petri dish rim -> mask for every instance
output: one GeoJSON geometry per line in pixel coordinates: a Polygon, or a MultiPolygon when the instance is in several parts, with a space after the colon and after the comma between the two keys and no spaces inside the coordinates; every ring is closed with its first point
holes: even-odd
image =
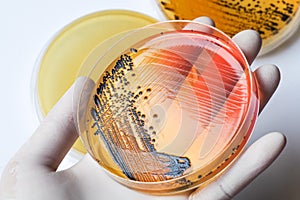
{"type": "MultiPolygon", "coordinates": [[[[253,105],[255,108],[255,114],[254,114],[257,118],[258,111],[258,107],[259,101],[258,97],[257,90],[253,91],[252,88],[256,87],[256,83],[253,76],[249,65],[244,55],[239,47],[233,42],[231,38],[221,31],[217,29],[214,27],[210,27],[210,28],[226,37],[235,47],[239,52],[241,57],[242,57],[245,64],[246,65],[244,71],[246,71],[251,78],[250,78],[248,83],[248,87],[251,88],[249,91],[253,92],[255,97],[256,97],[258,101],[256,101],[253,105]]],[[[133,188],[139,190],[138,187],[144,184],[148,185],[155,185],[158,183],[156,182],[144,182],[129,180],[126,179],[126,182],[130,182],[130,184],[135,185],[133,188]]],[[[230,164],[218,171],[215,175],[218,176],[221,174],[240,156],[241,151],[240,149],[239,153],[230,160],[230,164]]],[[[121,39],[119,41],[120,42],[128,37],[130,37],[135,33],[136,33],[142,29],[147,29],[145,28],[156,26],[152,24],[153,25],[148,25],[144,27],[134,31],[132,31],[121,39]]],[[[99,57],[99,59],[89,74],[89,78],[103,57],[110,57],[108,56],[107,55],[108,51],[99,57]]],[[[255,121],[251,126],[250,129],[251,129],[250,133],[247,138],[244,138],[242,149],[244,148],[246,143],[248,142],[249,138],[252,133],[256,120],[255,121]]],[[[122,178],[114,174],[104,167],[102,166],[108,173],[118,181],[124,184],[122,178]]],[[[176,19],[176,23],[185,23],[190,22],[192,21],[184,20],[177,20],[176,19]]],[[[244,117],[241,123],[242,124],[238,129],[237,133],[248,118],[244,117]]],[[[159,183],[165,183],[167,184],[175,180],[173,179],[171,180],[160,181],[159,183]]],[[[160,22],[156,23],[156,25],[163,24],[169,22],[175,22],[175,21],[171,20],[173,21],[168,21],[160,22]]],[[[244,114],[247,115],[250,111],[249,106],[248,104],[247,112],[244,114]]],[[[192,22],[194,23],[201,24],[205,26],[209,26],[208,25],[200,23],[201,22],[192,22]]],[[[113,47],[112,45],[111,49],[116,48],[114,47],[118,45],[118,41],[113,47]]],[[[248,101],[250,102],[252,101],[253,95],[249,95],[251,99],[248,101]]],[[[127,45],[126,49],[130,48],[130,45],[127,45]]],[[[181,177],[176,179],[179,180],[183,178],[181,177]]],[[[147,191],[151,193],[154,191],[147,191]]],[[[128,183],[124,185],[128,186],[128,183]]],[[[234,140],[236,136],[232,139],[233,140],[234,140]]],[[[80,99],[81,99],[85,97],[81,97],[80,99]]],[[[77,117],[78,119],[81,117],[77,117]]],[[[209,181],[205,182],[208,183],[209,181]]],[[[100,74],[99,77],[101,76],[100,74]]],[[[158,191],[161,192],[163,191],[158,191]]]]}

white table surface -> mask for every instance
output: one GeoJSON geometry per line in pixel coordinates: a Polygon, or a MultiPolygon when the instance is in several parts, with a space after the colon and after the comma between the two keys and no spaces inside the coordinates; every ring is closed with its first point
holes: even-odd
{"type": "MultiPolygon", "coordinates": [[[[35,62],[46,41],[58,30],[75,19],[96,11],[115,8],[134,10],[159,19],[161,16],[152,0],[104,0],[92,1],[68,0],[60,1],[56,0],[48,1],[29,0],[25,1],[18,1],[14,0],[6,1],[2,0],[0,10],[0,66],[1,70],[0,89],[2,93],[0,100],[0,120],[1,126],[0,155],[0,175],[8,161],[18,149],[30,136],[39,124],[32,98],[32,73],[35,62]]],[[[253,68],[266,63],[273,63],[279,66],[282,74],[282,80],[277,91],[259,118],[257,125],[250,142],[271,131],[279,131],[285,134],[288,140],[287,147],[276,162],[234,199],[249,199],[296,200],[300,199],[300,106],[300,29],[290,39],[272,53],[259,58],[253,63],[253,68]]],[[[67,167],[72,163],[67,158],[64,162],[63,167],[67,167]]]]}

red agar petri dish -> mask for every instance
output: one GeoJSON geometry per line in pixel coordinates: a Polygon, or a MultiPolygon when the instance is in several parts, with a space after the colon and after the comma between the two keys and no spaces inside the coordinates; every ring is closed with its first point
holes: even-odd
{"type": "Polygon", "coordinates": [[[113,179],[130,188],[147,193],[165,195],[177,193],[204,186],[214,180],[228,168],[238,156],[245,146],[251,134],[258,115],[259,103],[256,81],[243,54],[236,44],[225,34],[213,27],[198,22],[177,20],[156,23],[130,32],[113,45],[103,54],[99,55],[99,59],[89,74],[79,101],[77,117],[78,126],[83,143],[90,154],[108,173],[113,179]]]}

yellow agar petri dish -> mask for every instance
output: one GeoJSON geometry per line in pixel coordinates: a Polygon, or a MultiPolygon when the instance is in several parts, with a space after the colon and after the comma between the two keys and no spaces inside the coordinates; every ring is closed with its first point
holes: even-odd
{"type": "Polygon", "coordinates": [[[81,138],[90,155],[99,163],[113,179],[130,188],[143,192],[160,195],[166,195],[183,192],[198,187],[202,187],[214,180],[228,168],[240,154],[247,142],[251,134],[257,118],[259,106],[258,92],[255,79],[243,54],[236,44],[224,33],[213,27],[197,22],[177,20],[173,21],[160,22],[130,32],[105,52],[98,55],[98,60],[90,71],[78,103],[77,123],[81,138]]]}
{"type": "Polygon", "coordinates": [[[207,16],[213,19],[216,23],[216,27],[228,34],[230,37],[241,31],[248,29],[252,29],[259,32],[263,40],[263,46],[260,55],[267,53],[284,42],[286,40],[296,31],[300,24],[300,14],[299,10],[300,2],[299,0],[241,0],[192,0],[155,0],[159,5],[165,16],[169,19],[182,19],[191,20],[200,16],[207,16]]]}
{"type": "MultiPolygon", "coordinates": [[[[126,10],[105,10],[86,15],[72,22],[61,29],[48,43],[40,55],[36,64],[34,82],[35,88],[35,102],[38,112],[39,117],[42,118],[46,115],[77,78],[81,65],[87,62],[86,59],[91,52],[96,49],[98,45],[114,35],[124,32],[156,22],[158,21],[153,18],[137,12],[126,10]]],[[[72,148],[81,153],[87,153],[79,139],[72,148]]],[[[111,45],[107,42],[106,42],[107,46],[111,45]]],[[[110,43],[114,42],[110,39],[110,43]]]]}

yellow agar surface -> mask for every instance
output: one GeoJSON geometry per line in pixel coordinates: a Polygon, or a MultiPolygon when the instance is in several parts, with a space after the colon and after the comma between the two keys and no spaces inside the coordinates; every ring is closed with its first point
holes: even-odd
{"type": "MultiPolygon", "coordinates": [[[[87,57],[94,49],[98,45],[107,39],[116,34],[126,31],[135,29],[156,22],[156,20],[147,16],[136,12],[123,10],[109,10],[93,13],[78,19],[65,27],[56,34],[43,54],[39,64],[39,69],[37,76],[37,91],[38,105],[41,113],[44,117],[49,112],[54,105],[73,83],[77,77],[80,67],[87,57]]],[[[86,152],[80,140],[77,140],[73,148],[82,153],[86,152]]]]}

